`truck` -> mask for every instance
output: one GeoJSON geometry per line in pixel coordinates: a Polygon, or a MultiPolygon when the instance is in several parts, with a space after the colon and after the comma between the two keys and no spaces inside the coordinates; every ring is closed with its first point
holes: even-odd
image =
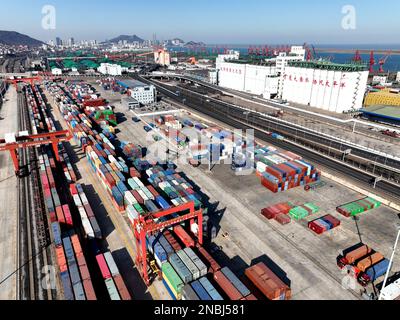
{"type": "Polygon", "coordinates": [[[307,191],[307,192],[312,190],[313,191],[317,189],[323,188],[327,183],[324,181],[320,181],[313,183],[309,184],[304,187],[304,190],[307,191]]]}
{"type": "Polygon", "coordinates": [[[350,266],[354,264],[356,261],[369,255],[372,251],[373,250],[366,245],[362,244],[356,246],[351,248],[350,250],[346,252],[344,250],[343,254],[338,256],[337,259],[337,264],[340,269],[344,269],[346,266],[350,266]]]}
{"type": "Polygon", "coordinates": [[[375,264],[370,267],[364,272],[360,273],[357,280],[360,284],[364,287],[368,286],[369,283],[373,282],[382,276],[385,275],[388,270],[389,265],[389,261],[388,259],[384,259],[380,262],[375,264]]]}

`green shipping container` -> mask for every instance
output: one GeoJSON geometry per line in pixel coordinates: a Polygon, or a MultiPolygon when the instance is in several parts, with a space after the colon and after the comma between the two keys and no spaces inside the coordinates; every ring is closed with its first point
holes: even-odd
{"type": "Polygon", "coordinates": [[[167,278],[169,282],[173,287],[176,292],[181,293],[182,287],[183,289],[184,284],[174,269],[169,262],[165,262],[164,264],[163,262],[162,269],[163,277],[167,278]]]}

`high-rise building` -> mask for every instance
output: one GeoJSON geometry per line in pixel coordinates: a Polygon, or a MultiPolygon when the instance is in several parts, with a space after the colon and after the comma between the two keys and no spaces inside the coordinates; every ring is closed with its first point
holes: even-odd
{"type": "Polygon", "coordinates": [[[56,46],[62,46],[62,42],[61,38],[57,37],[56,40],[56,46]]]}

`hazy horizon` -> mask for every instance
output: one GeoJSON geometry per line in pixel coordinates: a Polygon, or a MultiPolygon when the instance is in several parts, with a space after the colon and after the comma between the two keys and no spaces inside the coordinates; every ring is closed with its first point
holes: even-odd
{"type": "Polygon", "coordinates": [[[342,11],[346,3],[340,0],[333,0],[322,5],[319,0],[298,1],[290,0],[282,2],[259,0],[204,0],[200,3],[180,0],[171,0],[167,2],[157,0],[147,3],[139,1],[117,0],[112,2],[101,0],[95,2],[73,0],[66,2],[59,0],[33,0],[28,2],[4,2],[0,14],[0,29],[20,32],[45,42],[59,37],[63,39],[73,37],[77,40],[94,40],[103,41],[124,34],[131,35],[135,34],[144,39],[152,39],[155,32],[158,40],[166,40],[174,38],[211,44],[260,45],[264,44],[309,43],[316,45],[399,45],[400,40],[396,41],[400,24],[396,13],[400,11],[400,1],[386,0],[387,11],[382,19],[376,18],[377,6],[374,0],[353,0],[351,4],[354,8],[355,28],[343,29],[343,19],[348,15],[342,11]],[[56,11],[55,29],[44,29],[42,25],[43,15],[42,10],[45,5],[52,5],[56,11]]]}

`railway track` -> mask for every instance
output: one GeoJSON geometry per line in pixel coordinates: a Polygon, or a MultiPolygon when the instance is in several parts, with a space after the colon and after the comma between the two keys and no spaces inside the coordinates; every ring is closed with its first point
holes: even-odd
{"type": "MultiPolygon", "coordinates": [[[[242,110],[235,110],[235,107],[225,103],[215,106],[214,103],[207,102],[202,98],[196,94],[191,95],[182,92],[182,88],[173,87],[172,90],[176,89],[181,91],[180,97],[172,93],[170,86],[167,88],[151,81],[157,87],[159,91],[176,102],[181,103],[183,98],[185,99],[185,105],[190,108],[235,128],[246,129],[255,129],[255,137],[260,139],[277,147],[296,153],[320,166],[325,167],[342,175],[344,175],[365,185],[371,186],[376,177],[372,172],[364,171],[358,167],[354,167],[349,163],[338,163],[336,159],[322,153],[321,150],[311,150],[305,146],[305,148],[299,144],[278,140],[273,138],[264,131],[276,130],[277,124],[272,125],[264,119],[258,119],[250,116],[247,120],[242,110]]],[[[395,200],[400,201],[400,189],[396,184],[384,180],[376,182],[376,190],[389,196],[395,200]]],[[[308,135],[303,135],[304,140],[308,141],[309,147],[313,147],[315,142],[308,140],[308,135]]],[[[140,78],[141,81],[150,82],[146,79],[140,78]]],[[[332,144],[329,149],[334,150],[335,148],[332,144]]],[[[297,135],[300,143],[301,136],[297,135]]],[[[326,143],[321,142],[320,145],[326,145],[326,143]]],[[[368,168],[374,170],[369,164],[368,168]]],[[[283,136],[286,133],[282,132],[283,136]]]]}
{"type": "MultiPolygon", "coordinates": [[[[269,125],[274,128],[275,132],[284,135],[293,135],[291,136],[304,135],[311,143],[324,144],[328,146],[332,149],[343,151],[350,149],[352,150],[350,157],[355,157],[359,159],[363,159],[374,163],[376,168],[378,165],[388,179],[400,183],[400,161],[397,160],[383,154],[377,154],[372,151],[370,152],[362,148],[357,147],[357,145],[350,142],[343,141],[332,138],[332,139],[318,132],[303,128],[294,124],[263,116],[261,116],[257,111],[250,111],[249,115],[253,118],[259,118],[262,122],[271,124],[269,125]]],[[[214,89],[205,89],[201,90],[198,88],[189,89],[181,86],[173,86],[175,87],[168,86],[169,89],[181,91],[181,97],[173,96],[169,93],[171,98],[178,98],[178,102],[183,102],[180,98],[189,96],[189,97],[198,101],[201,99],[199,98],[210,100],[207,104],[211,104],[214,108],[227,109],[229,114],[236,114],[240,118],[244,118],[243,114],[246,110],[230,104],[226,102],[207,97],[207,92],[209,93],[214,91],[214,89]]],[[[149,80],[141,78],[142,81],[147,81],[149,80]]],[[[204,104],[204,99],[201,103],[204,104]]],[[[160,85],[152,82],[153,84],[160,85]]]]}
{"type": "MultiPolygon", "coordinates": [[[[46,278],[45,267],[52,265],[51,259],[50,244],[51,244],[48,230],[46,212],[43,199],[37,162],[38,156],[36,148],[31,148],[28,150],[24,149],[19,152],[20,158],[21,177],[18,181],[19,198],[18,209],[18,254],[19,258],[18,279],[18,296],[19,300],[52,300],[56,298],[56,294],[52,288],[46,284],[46,278]]],[[[30,119],[26,103],[24,92],[18,92],[18,108],[19,130],[31,132],[30,119]]]]}

